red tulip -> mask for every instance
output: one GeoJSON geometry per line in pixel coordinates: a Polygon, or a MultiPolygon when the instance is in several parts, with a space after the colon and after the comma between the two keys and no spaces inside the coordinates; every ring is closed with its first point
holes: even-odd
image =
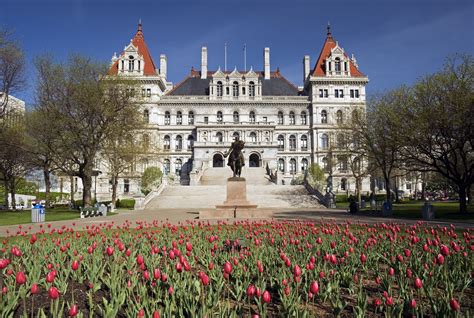
{"type": "Polygon", "coordinates": [[[460,306],[458,302],[455,298],[452,298],[450,301],[450,306],[453,311],[458,311],[460,310],[460,306]]]}
{"type": "Polygon", "coordinates": [[[365,254],[361,254],[360,256],[360,260],[362,264],[366,263],[367,258],[365,254]]]}
{"type": "Polygon", "coordinates": [[[224,272],[229,275],[232,271],[232,266],[230,262],[226,262],[224,265],[224,272]]]}
{"type": "Polygon", "coordinates": [[[256,291],[256,289],[254,285],[249,285],[246,291],[248,297],[251,297],[255,295],[256,291]]]}
{"type": "Polygon", "coordinates": [[[377,298],[376,297],[373,301],[373,305],[376,307],[378,307],[382,305],[382,303],[381,299],[377,298]]]}
{"type": "Polygon", "coordinates": [[[175,267],[178,273],[181,273],[183,269],[183,268],[182,264],[178,262],[179,263],[176,263],[175,267]]]}
{"type": "Polygon", "coordinates": [[[20,271],[16,274],[16,282],[18,285],[22,285],[26,283],[26,277],[24,273],[20,271]]]}
{"type": "Polygon", "coordinates": [[[72,270],[76,271],[77,269],[78,271],[79,266],[79,262],[76,260],[74,260],[71,266],[72,270]]]}
{"type": "Polygon", "coordinates": [[[11,260],[5,259],[0,259],[0,269],[4,269],[5,268],[9,265],[10,261],[11,260]]]}
{"type": "Polygon", "coordinates": [[[415,299],[412,299],[410,302],[410,307],[412,308],[416,308],[417,304],[415,299]]]}
{"type": "Polygon", "coordinates": [[[271,299],[271,295],[270,294],[266,289],[263,293],[262,298],[265,304],[266,303],[270,303],[271,299]]]}
{"type": "Polygon", "coordinates": [[[318,295],[319,287],[318,282],[314,281],[312,283],[311,281],[310,287],[310,291],[311,293],[316,295],[317,293],[318,295]]]}
{"type": "Polygon", "coordinates": [[[387,297],[385,303],[387,306],[392,306],[394,302],[393,299],[393,297],[387,297]]]}
{"type": "Polygon", "coordinates": [[[142,255],[137,255],[136,261],[138,265],[142,265],[144,263],[144,259],[142,255]]]}
{"type": "Polygon", "coordinates": [[[192,252],[192,244],[189,242],[187,242],[186,245],[186,250],[190,252],[191,250],[192,252]]]}
{"type": "Polygon", "coordinates": [[[173,295],[174,291],[173,287],[171,285],[168,290],[168,293],[171,295],[173,295]]]}
{"type": "Polygon", "coordinates": [[[388,272],[390,276],[394,276],[395,272],[393,268],[389,268],[389,272],[388,272]]]}
{"type": "Polygon", "coordinates": [[[160,280],[161,276],[160,270],[157,268],[156,267],[153,271],[153,276],[155,280],[160,280]]]}
{"type": "Polygon", "coordinates": [[[31,287],[31,294],[37,294],[39,290],[38,286],[35,282],[31,287]]]}
{"type": "Polygon", "coordinates": [[[156,318],[160,318],[160,315],[158,311],[156,309],[153,313],[153,316],[151,317],[156,318]]]}
{"type": "Polygon", "coordinates": [[[69,310],[69,316],[71,317],[75,317],[78,313],[78,308],[76,304],[74,304],[69,310]]]}
{"type": "Polygon", "coordinates": [[[449,248],[445,245],[441,245],[440,250],[441,254],[444,256],[448,256],[450,252],[449,253],[449,248]]]}
{"type": "Polygon", "coordinates": [[[422,286],[422,282],[420,278],[415,278],[414,283],[416,289],[421,289],[423,285],[422,286]]]}
{"type": "Polygon", "coordinates": [[[53,270],[49,272],[48,273],[46,277],[46,282],[50,283],[54,282],[54,280],[56,275],[56,271],[54,270],[53,270]]]}
{"type": "Polygon", "coordinates": [[[204,286],[210,285],[209,284],[210,280],[208,276],[207,275],[203,273],[200,278],[201,278],[201,281],[204,286]]]}
{"type": "Polygon", "coordinates": [[[145,280],[149,280],[150,279],[150,275],[148,271],[146,269],[143,273],[143,276],[145,280]]]}
{"type": "Polygon", "coordinates": [[[293,269],[293,273],[295,277],[297,277],[301,276],[302,272],[300,267],[297,265],[295,265],[293,269]]]}
{"type": "Polygon", "coordinates": [[[404,253],[406,257],[410,257],[411,253],[412,252],[408,249],[406,249],[405,248],[404,253]]]}
{"type": "Polygon", "coordinates": [[[59,292],[57,288],[55,287],[50,287],[48,291],[49,298],[54,299],[60,298],[59,297],[59,292]]]}
{"type": "Polygon", "coordinates": [[[114,248],[110,246],[109,245],[106,249],[106,252],[108,256],[112,256],[114,252],[114,248]]]}
{"type": "Polygon", "coordinates": [[[439,265],[443,265],[444,263],[444,256],[442,254],[438,254],[436,258],[436,263],[439,265]]]}

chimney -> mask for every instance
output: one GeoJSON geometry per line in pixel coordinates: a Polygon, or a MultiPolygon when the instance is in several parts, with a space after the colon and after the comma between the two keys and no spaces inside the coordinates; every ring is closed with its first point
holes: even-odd
{"type": "Polygon", "coordinates": [[[303,83],[305,82],[309,75],[310,71],[310,57],[309,55],[305,55],[303,60],[304,70],[304,76],[303,83]]]}
{"type": "Polygon", "coordinates": [[[270,48],[266,47],[265,49],[264,47],[264,79],[270,79],[270,48]]]}
{"type": "Polygon", "coordinates": [[[207,47],[203,46],[201,50],[201,79],[206,79],[207,77],[208,68],[207,65],[207,47]]]}
{"type": "Polygon", "coordinates": [[[166,81],[167,73],[167,59],[165,54],[161,54],[160,57],[160,74],[166,81]]]}

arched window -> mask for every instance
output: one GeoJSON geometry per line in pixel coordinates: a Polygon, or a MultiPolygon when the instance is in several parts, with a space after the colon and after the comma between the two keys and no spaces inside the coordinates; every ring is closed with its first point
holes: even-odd
{"type": "Polygon", "coordinates": [[[180,111],[178,111],[176,117],[176,124],[178,125],[182,125],[182,112],[180,111]]]}
{"type": "Polygon", "coordinates": [[[164,145],[164,150],[170,150],[170,137],[169,135],[165,135],[164,138],[164,142],[163,147],[164,145]]]}
{"type": "Polygon", "coordinates": [[[304,111],[302,112],[301,113],[301,125],[306,125],[307,123],[307,119],[306,112],[304,111]]]}
{"type": "Polygon", "coordinates": [[[166,125],[170,125],[170,112],[168,111],[165,112],[164,123],[166,125]]]}
{"type": "Polygon", "coordinates": [[[342,178],[341,181],[340,186],[341,190],[347,190],[347,180],[346,178],[342,178]]]}
{"type": "Polygon", "coordinates": [[[249,122],[251,123],[255,123],[256,119],[255,114],[255,112],[251,111],[249,114],[249,122]]]}
{"type": "Polygon", "coordinates": [[[290,158],[290,172],[291,174],[295,174],[296,172],[296,159],[292,158],[291,160],[290,158]]]}
{"type": "Polygon", "coordinates": [[[281,158],[278,161],[278,171],[283,172],[285,172],[285,160],[281,158]]]}
{"type": "Polygon", "coordinates": [[[329,139],[327,134],[322,134],[321,137],[321,148],[324,149],[328,149],[329,147],[329,139]]]}
{"type": "Polygon", "coordinates": [[[218,111],[217,114],[217,123],[222,123],[223,121],[223,115],[221,111],[218,111]]]}
{"type": "Polygon", "coordinates": [[[323,157],[322,160],[322,167],[324,170],[325,171],[329,170],[328,169],[328,159],[325,157],[323,157]]]}
{"type": "Polygon", "coordinates": [[[182,160],[180,159],[176,159],[175,164],[175,174],[179,176],[181,174],[182,164],[182,160]]]}
{"type": "Polygon", "coordinates": [[[237,81],[234,81],[232,86],[233,88],[233,97],[238,97],[239,95],[239,85],[237,81]]]}
{"type": "Polygon", "coordinates": [[[169,159],[165,159],[163,163],[164,173],[166,175],[168,175],[170,171],[170,161],[169,159]]]}
{"type": "Polygon", "coordinates": [[[335,61],[335,71],[338,73],[342,72],[341,71],[341,63],[340,58],[336,58],[335,61]]]}
{"type": "Polygon", "coordinates": [[[250,81],[249,84],[249,95],[250,97],[254,97],[255,95],[255,83],[252,81],[250,81]]]}
{"type": "Polygon", "coordinates": [[[194,113],[193,111],[189,111],[188,116],[188,124],[190,125],[194,125],[194,113]]]}
{"type": "Polygon", "coordinates": [[[307,151],[308,147],[307,145],[308,139],[307,135],[303,135],[302,137],[301,135],[301,151],[307,151]]]}
{"type": "Polygon", "coordinates": [[[289,124],[291,125],[295,125],[295,114],[292,110],[289,114],[289,124]]]}
{"type": "Polygon", "coordinates": [[[217,84],[217,95],[218,97],[222,97],[223,95],[223,85],[221,81],[218,81],[217,84]]]}
{"type": "Polygon", "coordinates": [[[340,172],[344,172],[348,170],[348,160],[347,156],[343,155],[344,156],[338,156],[338,169],[340,172]]]}
{"type": "Polygon", "coordinates": [[[326,124],[327,124],[327,112],[326,110],[322,110],[321,113],[321,123],[326,124]]]}
{"type": "Polygon", "coordinates": [[[240,134],[238,132],[234,132],[232,136],[234,137],[232,138],[239,138],[240,140],[240,134]]]}
{"type": "Polygon", "coordinates": [[[134,58],[131,54],[129,57],[129,71],[133,71],[134,69],[134,58]]]}
{"type": "Polygon", "coordinates": [[[285,142],[284,137],[283,135],[279,135],[277,139],[278,141],[278,150],[282,151],[284,150],[284,146],[285,142]]]}
{"type": "Polygon", "coordinates": [[[343,122],[343,114],[341,110],[338,110],[336,113],[336,120],[337,124],[342,124],[343,122]]]}
{"type": "Polygon", "coordinates": [[[280,125],[284,124],[284,117],[283,112],[279,111],[278,114],[278,124],[280,125]]]}
{"type": "Polygon", "coordinates": [[[179,135],[177,137],[176,135],[175,144],[175,148],[177,151],[181,151],[182,149],[182,137],[183,136],[179,135]]]}
{"type": "Polygon", "coordinates": [[[303,158],[301,162],[301,168],[302,172],[306,171],[308,166],[308,160],[305,158],[303,158]]]}
{"type": "Polygon", "coordinates": [[[194,143],[194,137],[191,135],[189,135],[187,139],[187,150],[190,151],[191,151],[194,143]]]}
{"type": "Polygon", "coordinates": [[[145,123],[149,123],[149,110],[147,109],[146,108],[143,112],[143,119],[145,123]]]}
{"type": "Polygon", "coordinates": [[[145,133],[142,137],[142,146],[144,149],[148,149],[150,144],[150,140],[148,135],[146,134],[145,133]]]}
{"type": "Polygon", "coordinates": [[[290,151],[296,151],[296,139],[295,135],[290,135],[289,140],[289,145],[290,151]]]}
{"type": "Polygon", "coordinates": [[[221,143],[222,141],[223,143],[223,136],[222,132],[217,132],[216,134],[216,138],[217,142],[221,143]]]}
{"type": "Polygon", "coordinates": [[[250,139],[250,142],[254,142],[253,143],[257,142],[257,134],[255,132],[251,132],[249,135],[250,139]]]}
{"type": "Polygon", "coordinates": [[[236,111],[234,111],[233,114],[233,122],[235,123],[239,123],[240,121],[239,117],[239,113],[236,111]]]}

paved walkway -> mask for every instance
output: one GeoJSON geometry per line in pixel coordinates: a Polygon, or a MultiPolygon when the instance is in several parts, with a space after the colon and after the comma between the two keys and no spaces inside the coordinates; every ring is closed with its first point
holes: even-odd
{"type": "MultiPolygon", "coordinates": [[[[87,228],[86,226],[98,225],[102,223],[111,223],[118,227],[128,220],[133,226],[138,221],[154,222],[154,220],[176,224],[182,223],[189,220],[193,221],[198,220],[198,209],[154,209],[151,208],[140,211],[124,210],[119,210],[117,214],[112,216],[82,219],[77,219],[44,223],[43,228],[48,224],[55,228],[59,228],[63,226],[69,227],[73,226],[79,230],[87,228]]],[[[278,220],[290,220],[313,221],[317,222],[323,220],[327,221],[332,220],[343,223],[347,221],[354,223],[388,223],[392,222],[410,224],[415,224],[420,220],[387,218],[375,216],[363,215],[350,215],[345,210],[329,209],[313,209],[303,208],[301,209],[274,209],[273,214],[266,219],[271,218],[278,220]]],[[[0,226],[0,237],[18,234],[25,231],[32,233],[40,231],[40,224],[22,224],[20,230],[18,225],[0,226]]],[[[425,221],[428,224],[435,226],[448,226],[452,224],[459,228],[474,228],[474,223],[461,222],[425,221]]],[[[218,219],[208,219],[212,224],[220,220],[218,219]]],[[[235,219],[228,219],[231,221],[235,219]]]]}

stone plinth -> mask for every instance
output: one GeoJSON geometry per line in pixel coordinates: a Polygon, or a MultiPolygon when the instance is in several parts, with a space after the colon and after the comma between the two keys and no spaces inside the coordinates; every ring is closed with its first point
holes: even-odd
{"type": "Polygon", "coordinates": [[[208,210],[200,211],[200,218],[236,218],[261,217],[261,216],[257,209],[257,205],[250,203],[247,199],[246,193],[247,193],[245,178],[239,178],[229,178],[227,181],[227,193],[226,200],[220,205],[216,205],[216,210],[208,210]]]}

